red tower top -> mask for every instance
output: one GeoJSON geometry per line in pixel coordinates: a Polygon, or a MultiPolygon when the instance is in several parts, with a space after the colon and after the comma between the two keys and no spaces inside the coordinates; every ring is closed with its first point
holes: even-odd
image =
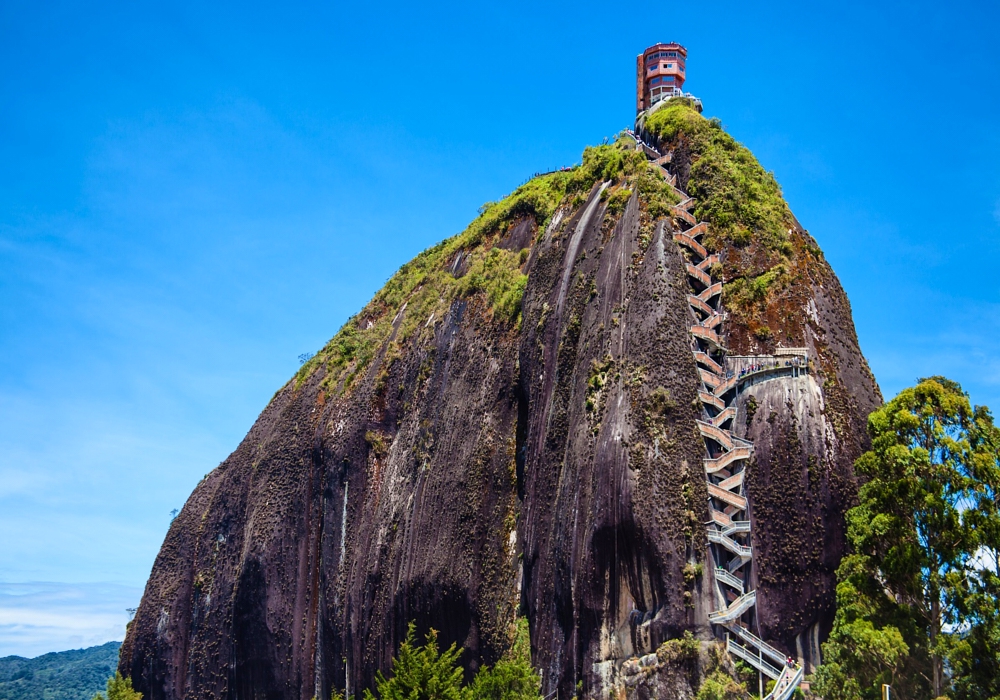
{"type": "Polygon", "coordinates": [[[683,86],[685,79],[685,69],[687,50],[680,44],[671,42],[656,44],[648,48],[641,54],[637,56],[637,113],[647,109],[664,98],[683,94],[683,86]]]}

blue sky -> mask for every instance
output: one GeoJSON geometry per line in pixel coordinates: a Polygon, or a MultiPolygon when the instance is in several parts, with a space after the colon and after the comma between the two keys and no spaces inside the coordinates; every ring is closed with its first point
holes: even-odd
{"type": "Polygon", "coordinates": [[[501,197],[533,173],[576,162],[583,148],[629,125],[634,116],[634,55],[655,41],[679,40],[690,49],[687,87],[776,175],[795,214],[819,241],[850,296],[863,349],[887,397],[922,376],[941,373],[961,382],[976,402],[1000,408],[1000,298],[995,267],[1000,229],[999,13],[993,3],[652,3],[639,14],[607,3],[324,3],[43,3],[0,1],[0,548],[0,654],[35,654],[121,637],[126,608],[136,603],[170,519],[199,480],[233,450],[276,389],[296,370],[298,354],[318,349],[414,253],[462,229],[483,202],[501,197]]]}

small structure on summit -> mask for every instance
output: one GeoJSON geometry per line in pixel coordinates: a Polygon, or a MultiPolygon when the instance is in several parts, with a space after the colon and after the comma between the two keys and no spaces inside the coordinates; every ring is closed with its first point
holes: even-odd
{"type": "MultiPolygon", "coordinates": [[[[636,67],[637,91],[637,113],[643,112],[662,100],[677,96],[685,96],[683,90],[686,74],[687,49],[678,43],[670,42],[653,44],[637,56],[636,67]]],[[[700,109],[700,100],[696,105],[700,109]]]]}

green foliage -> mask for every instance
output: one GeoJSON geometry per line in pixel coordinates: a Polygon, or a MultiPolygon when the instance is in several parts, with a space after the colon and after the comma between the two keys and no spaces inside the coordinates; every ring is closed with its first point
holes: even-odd
{"type": "Polygon", "coordinates": [[[685,631],[682,638],[668,640],[662,643],[656,652],[658,661],[664,664],[675,664],[681,662],[689,662],[697,660],[700,649],[700,645],[697,639],[695,639],[690,631],[685,631]]]}
{"type": "Polygon", "coordinates": [[[887,599],[870,573],[870,562],[864,557],[852,555],[844,558],[838,571],[837,608],[834,626],[829,639],[823,648],[826,663],[816,672],[817,691],[827,700],[854,700],[864,698],[879,699],[881,683],[887,683],[908,697],[929,697],[927,684],[919,673],[906,673],[913,668],[927,669],[926,647],[909,647],[900,629],[907,630],[907,638],[914,639],[917,624],[908,610],[887,599]]]}
{"type": "MultiPolygon", "coordinates": [[[[484,204],[480,209],[480,215],[468,228],[462,236],[464,246],[471,247],[480,245],[485,237],[500,230],[504,225],[530,215],[541,227],[555,211],[563,199],[571,182],[582,182],[587,178],[578,176],[579,167],[573,171],[552,173],[534,178],[518,188],[502,201],[484,204]]],[[[596,180],[590,179],[590,185],[596,180]]]]}
{"type": "Polygon", "coordinates": [[[732,678],[721,669],[716,669],[704,679],[696,695],[696,700],[742,700],[746,694],[746,687],[732,678]]]}
{"type": "Polygon", "coordinates": [[[632,191],[622,186],[607,197],[607,203],[606,214],[609,216],[618,216],[624,209],[632,195],[632,191]]]}
{"type": "Polygon", "coordinates": [[[109,675],[114,673],[117,666],[120,643],[110,642],[100,646],[46,654],[30,659],[14,656],[0,658],[0,697],[4,700],[85,700],[93,697],[95,693],[104,688],[109,675]]]}
{"type": "Polygon", "coordinates": [[[695,563],[687,562],[682,571],[685,583],[692,586],[698,578],[702,576],[703,572],[703,568],[701,563],[695,563]]]}
{"type": "Polygon", "coordinates": [[[521,260],[519,254],[494,247],[482,258],[476,261],[462,280],[463,293],[467,295],[477,292],[484,292],[496,316],[513,322],[519,317],[522,298],[528,281],[528,277],[520,272],[521,260]]]}
{"type": "Polygon", "coordinates": [[[120,673],[116,671],[114,676],[108,678],[106,686],[106,696],[99,692],[96,693],[93,700],[141,700],[142,694],[133,689],[131,679],[122,677],[120,673]]]}
{"type": "Polygon", "coordinates": [[[365,439],[374,454],[379,457],[385,456],[388,452],[388,446],[386,442],[386,437],[382,432],[369,430],[365,435],[365,439]]]}
{"type": "Polygon", "coordinates": [[[541,680],[531,664],[528,625],[526,618],[518,618],[514,644],[506,656],[491,667],[484,667],[480,669],[469,689],[472,700],[539,700],[541,680]]]}
{"type": "Polygon", "coordinates": [[[879,697],[880,683],[891,683],[900,697],[1000,698],[1000,580],[997,575],[1000,547],[1000,436],[987,407],[972,407],[958,383],[934,376],[903,392],[868,418],[873,447],[856,461],[855,470],[869,481],[859,491],[859,505],[847,512],[848,536],[853,551],[838,568],[838,608],[830,639],[824,647],[825,665],[817,672],[817,687],[827,700],[879,697]]]}
{"type": "Polygon", "coordinates": [[[592,412],[596,410],[602,390],[607,381],[609,373],[614,365],[613,358],[608,354],[603,361],[594,360],[592,361],[588,379],[585,405],[587,412],[592,412]]]}
{"type": "MultiPolygon", "coordinates": [[[[493,666],[485,666],[481,668],[470,685],[466,686],[462,682],[463,673],[458,661],[462,651],[453,644],[444,652],[439,652],[436,632],[432,629],[421,646],[416,643],[414,623],[410,623],[407,635],[392,663],[391,679],[387,679],[379,672],[376,677],[377,696],[382,700],[540,700],[540,678],[531,665],[529,636],[527,620],[518,618],[513,643],[507,654],[493,666]]],[[[365,700],[374,700],[376,696],[366,689],[364,696],[365,700]]]]}
{"type": "MultiPolygon", "coordinates": [[[[463,672],[458,663],[462,651],[453,644],[442,653],[438,649],[437,632],[432,630],[427,634],[424,645],[416,644],[415,623],[410,623],[406,637],[401,646],[397,657],[393,659],[391,678],[387,679],[379,671],[376,676],[377,695],[382,700],[468,700],[469,694],[462,681],[463,672]]],[[[376,696],[366,689],[364,695],[365,700],[373,700],[376,696]]]]}
{"type": "Polygon", "coordinates": [[[675,191],[656,170],[655,166],[651,164],[640,172],[636,179],[636,186],[642,198],[646,202],[647,211],[653,220],[670,215],[672,206],[679,203],[680,199],[675,191]]]}
{"type": "Polygon", "coordinates": [[[617,183],[626,177],[633,176],[648,169],[647,160],[644,155],[625,141],[620,139],[617,143],[585,148],[583,155],[583,162],[581,166],[573,170],[567,185],[567,191],[572,193],[589,191],[596,182],[606,182],[617,183]]]}
{"type": "Polygon", "coordinates": [[[711,224],[711,233],[705,240],[709,247],[720,248],[726,241],[742,247],[755,239],[774,251],[782,251],[791,221],[791,215],[772,174],[764,170],[749,151],[724,131],[718,121],[705,119],[687,100],[672,100],[647,118],[645,128],[664,142],[685,139],[693,157],[687,191],[697,202],[694,216],[711,224]]]}
{"type": "Polygon", "coordinates": [[[737,278],[726,283],[723,289],[724,305],[731,310],[749,311],[753,306],[763,306],[771,289],[784,281],[787,277],[787,267],[781,263],[762,274],[752,278],[737,278]]]}

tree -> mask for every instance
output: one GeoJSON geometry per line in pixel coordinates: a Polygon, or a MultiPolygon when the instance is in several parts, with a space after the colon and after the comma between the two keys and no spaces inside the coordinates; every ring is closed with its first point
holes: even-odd
{"type": "Polygon", "coordinates": [[[829,700],[878,697],[881,683],[892,683],[901,697],[930,698],[947,694],[959,698],[1000,698],[1000,661],[997,564],[1000,558],[1000,434],[987,407],[972,407],[958,383],[934,376],[905,391],[870,416],[868,425],[873,447],[856,461],[854,470],[868,481],[859,489],[859,505],[847,512],[848,540],[852,551],[838,567],[837,612],[829,641],[823,646],[826,663],[817,673],[817,690],[829,700]]]}
{"type": "Polygon", "coordinates": [[[508,653],[492,667],[484,666],[478,671],[470,689],[472,700],[540,700],[540,678],[531,663],[529,630],[526,618],[518,618],[514,643],[508,653]]]}
{"type": "MultiPolygon", "coordinates": [[[[376,690],[380,700],[540,700],[540,678],[531,664],[529,634],[527,620],[519,617],[514,628],[515,634],[511,649],[494,665],[481,667],[470,686],[463,686],[463,672],[457,661],[463,650],[452,644],[443,654],[438,651],[437,633],[432,629],[426,637],[423,645],[416,645],[415,626],[411,621],[406,637],[393,661],[391,678],[387,680],[381,673],[376,673],[376,690]]],[[[365,700],[375,700],[375,695],[366,690],[364,694],[365,700]]]]}
{"type": "Polygon", "coordinates": [[[96,693],[93,700],[141,700],[143,694],[134,690],[130,678],[124,678],[120,673],[116,671],[115,675],[107,680],[106,691],[107,695],[100,692],[96,693]]]}
{"type": "MultiPolygon", "coordinates": [[[[439,652],[436,631],[432,629],[427,633],[424,645],[416,645],[415,624],[411,622],[397,657],[392,660],[391,678],[387,679],[379,671],[376,675],[376,688],[378,697],[382,700],[469,700],[468,690],[463,686],[463,669],[457,664],[462,651],[453,644],[443,653],[439,652]]],[[[364,700],[375,700],[375,695],[365,689],[364,700]]]]}

